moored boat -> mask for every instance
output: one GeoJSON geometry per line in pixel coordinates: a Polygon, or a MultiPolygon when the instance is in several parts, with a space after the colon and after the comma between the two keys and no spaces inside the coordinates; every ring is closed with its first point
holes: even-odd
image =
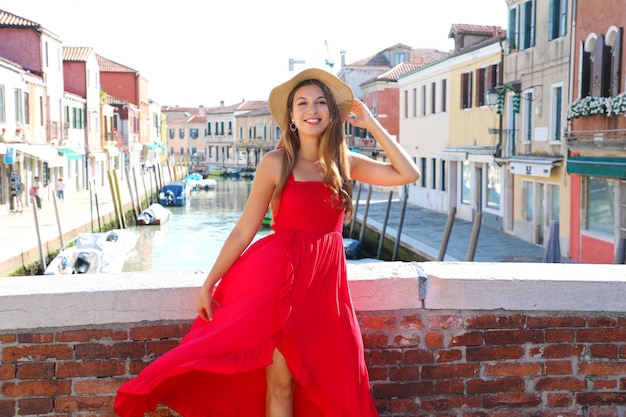
{"type": "Polygon", "coordinates": [[[185,206],[189,202],[191,193],[191,188],[186,181],[175,181],[171,183],[164,186],[159,194],[159,203],[164,206],[185,206]]]}
{"type": "Polygon", "coordinates": [[[197,173],[193,173],[186,176],[186,180],[190,187],[195,190],[201,190],[199,189],[208,190],[217,188],[217,181],[213,178],[204,178],[201,174],[197,173]]]}
{"type": "Polygon", "coordinates": [[[166,222],[170,219],[171,215],[171,211],[164,207],[158,203],[154,203],[140,213],[137,218],[137,225],[160,225],[166,222]]]}
{"type": "Polygon", "coordinates": [[[50,263],[44,271],[44,275],[55,275],[97,273],[112,273],[121,272],[124,266],[127,254],[136,246],[139,235],[137,231],[125,229],[115,229],[107,232],[95,233],[80,233],[77,238],[73,240],[63,247],[60,252],[50,263]]]}

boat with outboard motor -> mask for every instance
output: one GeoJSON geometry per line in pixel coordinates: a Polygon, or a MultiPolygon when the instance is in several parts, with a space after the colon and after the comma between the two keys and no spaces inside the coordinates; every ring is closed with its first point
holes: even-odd
{"type": "Polygon", "coordinates": [[[77,238],[69,242],[62,248],[60,252],[50,263],[44,271],[44,275],[55,275],[97,273],[112,273],[121,272],[124,266],[127,254],[135,248],[139,235],[138,231],[125,229],[115,229],[110,231],[97,233],[80,233],[77,238]]]}
{"type": "Polygon", "coordinates": [[[160,225],[167,222],[171,216],[171,211],[158,203],[153,203],[146,209],[141,212],[136,219],[137,225],[160,225]]]}
{"type": "Polygon", "coordinates": [[[187,181],[175,181],[171,183],[164,186],[159,194],[159,203],[164,206],[185,206],[190,200],[191,192],[191,188],[187,181]]]}

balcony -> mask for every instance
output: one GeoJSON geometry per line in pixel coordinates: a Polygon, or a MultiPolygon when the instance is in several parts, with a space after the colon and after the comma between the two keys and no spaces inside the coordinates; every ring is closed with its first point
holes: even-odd
{"type": "Polygon", "coordinates": [[[566,131],[564,135],[568,149],[591,150],[624,150],[626,147],[626,129],[593,129],[591,130],[578,130],[566,131]]]}

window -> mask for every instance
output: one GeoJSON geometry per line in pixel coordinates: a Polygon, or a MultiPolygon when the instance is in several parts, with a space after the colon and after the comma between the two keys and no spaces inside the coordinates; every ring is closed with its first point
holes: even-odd
{"type": "Polygon", "coordinates": [[[527,221],[532,221],[534,217],[534,183],[529,181],[522,181],[522,218],[527,221]]]}
{"type": "Polygon", "coordinates": [[[446,179],[447,171],[446,160],[442,159],[440,161],[440,191],[446,191],[446,179]]]}
{"type": "Polygon", "coordinates": [[[581,45],[581,66],[580,70],[581,76],[580,89],[579,93],[581,99],[588,96],[599,97],[617,96],[621,91],[621,81],[622,29],[610,28],[606,37],[602,34],[595,36],[590,36],[586,44],[581,45]]]}
{"type": "Polygon", "coordinates": [[[421,115],[424,116],[426,115],[426,87],[425,85],[421,87],[421,115]]]}
{"type": "Polygon", "coordinates": [[[585,214],[586,230],[612,235],[614,234],[614,208],[615,194],[614,181],[603,177],[586,177],[587,186],[585,190],[585,196],[586,210],[585,214]]]}
{"type": "Polygon", "coordinates": [[[403,52],[401,53],[398,52],[394,54],[394,66],[406,61],[407,60],[407,56],[406,52],[403,52]]]}
{"type": "Polygon", "coordinates": [[[536,0],[529,0],[509,10],[509,14],[507,36],[508,45],[511,50],[524,50],[533,47],[535,42],[536,0]]]}
{"type": "Polygon", "coordinates": [[[434,190],[436,189],[436,178],[437,180],[436,169],[437,167],[436,158],[431,158],[431,175],[430,188],[434,190]]]}
{"type": "Polygon", "coordinates": [[[179,138],[182,139],[185,137],[185,132],[184,128],[180,128],[179,131],[179,138]]]}
{"type": "Polygon", "coordinates": [[[220,122],[220,135],[223,136],[224,136],[224,122],[222,122],[224,121],[220,122]]]}
{"type": "Polygon", "coordinates": [[[422,175],[420,178],[420,186],[424,188],[426,188],[427,184],[427,158],[422,157],[421,159],[420,157],[420,168],[422,175]]]}
{"type": "Polygon", "coordinates": [[[229,121],[228,124],[228,136],[232,136],[233,132],[232,134],[232,121],[229,121]]]}
{"type": "Polygon", "coordinates": [[[469,161],[462,161],[461,177],[462,175],[461,182],[461,190],[460,188],[461,196],[461,203],[464,204],[469,205],[471,201],[471,183],[470,166],[469,161]]]}
{"type": "Polygon", "coordinates": [[[447,101],[446,103],[447,97],[447,80],[443,79],[441,83],[441,100],[440,98],[441,106],[441,112],[445,113],[447,110],[447,101]]]}
{"type": "Polygon", "coordinates": [[[461,108],[465,109],[467,108],[471,108],[472,104],[472,72],[467,72],[462,74],[461,75],[461,108]]]}
{"type": "Polygon", "coordinates": [[[524,106],[523,116],[523,133],[522,140],[528,142],[532,141],[533,125],[532,105],[533,97],[533,92],[527,92],[522,94],[524,106]]]}
{"type": "Polygon", "coordinates": [[[5,123],[6,121],[6,110],[5,93],[5,89],[4,85],[0,85],[0,123],[5,123]]]}
{"type": "Polygon", "coordinates": [[[548,36],[548,40],[553,40],[565,36],[567,32],[567,0],[550,0],[549,9],[548,36]]]}
{"type": "Polygon", "coordinates": [[[550,220],[560,220],[560,186],[556,185],[548,185],[548,191],[550,194],[548,201],[550,202],[550,220]]]}
{"type": "Polygon", "coordinates": [[[412,106],[413,110],[412,115],[413,117],[417,117],[417,88],[413,88],[412,91],[412,106]]]}
{"type": "Polygon", "coordinates": [[[562,86],[559,86],[552,88],[551,101],[551,136],[550,140],[554,142],[561,142],[562,136],[562,121],[563,117],[562,90],[562,86]]]}
{"type": "Polygon", "coordinates": [[[39,125],[42,126],[44,125],[44,110],[45,110],[43,98],[42,96],[39,96],[39,125]]]}
{"type": "Polygon", "coordinates": [[[21,124],[24,123],[23,105],[22,96],[22,90],[17,88],[14,90],[15,116],[15,120],[17,124],[21,124]]]}
{"type": "Polygon", "coordinates": [[[480,68],[476,70],[476,106],[479,107],[487,104],[486,101],[486,85],[487,87],[486,76],[487,72],[485,68],[480,68]]]}
{"type": "MultiPolygon", "coordinates": [[[[169,139],[174,139],[175,137],[175,130],[170,128],[169,130],[168,128],[169,132],[169,139]]],[[[174,152],[172,149],[172,153],[174,152]]]]}
{"type": "Polygon", "coordinates": [[[487,184],[486,203],[486,207],[496,210],[500,210],[501,204],[501,168],[494,163],[487,164],[487,184]]]}
{"type": "Polygon", "coordinates": [[[207,123],[207,136],[211,136],[211,123],[207,123]]]}
{"type": "Polygon", "coordinates": [[[433,82],[431,84],[431,101],[431,109],[430,113],[433,114],[437,113],[436,112],[436,84],[437,83],[433,82]]]}
{"type": "Polygon", "coordinates": [[[409,112],[408,108],[409,104],[408,94],[408,90],[404,90],[404,117],[406,120],[409,116],[409,112]]]}
{"type": "Polygon", "coordinates": [[[190,138],[193,139],[197,139],[199,134],[197,128],[191,128],[190,131],[190,138]]]}

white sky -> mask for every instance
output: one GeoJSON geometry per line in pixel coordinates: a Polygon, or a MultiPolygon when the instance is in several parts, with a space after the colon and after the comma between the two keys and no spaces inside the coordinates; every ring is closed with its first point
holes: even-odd
{"type": "Polygon", "coordinates": [[[223,100],[227,106],[242,100],[266,100],[272,87],[307,67],[329,68],[325,63],[327,55],[326,41],[334,63],[333,72],[339,72],[341,59],[340,51],[345,50],[347,64],[372,55],[390,46],[400,43],[416,48],[433,48],[445,51],[453,49],[453,41],[447,37],[452,24],[496,25],[506,28],[507,8],[505,0],[320,0],[302,3],[291,0],[195,0],[160,2],[152,0],[107,0],[103,2],[88,0],[0,0],[1,9],[38,23],[61,38],[65,46],[92,46],[97,54],[139,71],[149,82],[149,97],[161,105],[178,105],[187,107],[216,106],[223,100]],[[289,58],[307,61],[296,65],[293,73],[288,71],[289,58]]]}

